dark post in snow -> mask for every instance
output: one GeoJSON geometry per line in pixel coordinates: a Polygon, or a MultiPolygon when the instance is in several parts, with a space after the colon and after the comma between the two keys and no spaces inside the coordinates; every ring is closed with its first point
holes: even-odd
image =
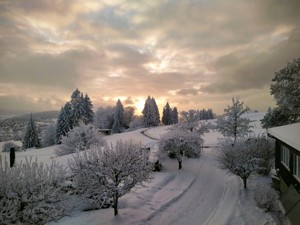
{"type": "Polygon", "coordinates": [[[12,146],[10,149],[10,167],[14,167],[13,166],[15,162],[15,150],[12,146]]]}
{"type": "Polygon", "coordinates": [[[183,152],[181,149],[178,155],[177,154],[177,158],[179,165],[179,170],[182,169],[182,160],[183,152]]]}

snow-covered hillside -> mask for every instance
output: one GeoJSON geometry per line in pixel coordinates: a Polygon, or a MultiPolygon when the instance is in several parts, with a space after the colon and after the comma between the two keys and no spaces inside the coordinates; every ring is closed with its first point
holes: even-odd
{"type": "MultiPolygon", "coordinates": [[[[90,225],[131,224],[207,224],[215,225],[222,224],[276,224],[275,218],[271,215],[256,207],[252,197],[252,193],[257,183],[263,183],[270,182],[270,178],[254,176],[249,178],[249,189],[245,191],[239,178],[234,176],[228,176],[223,170],[219,169],[216,165],[214,148],[205,149],[200,159],[183,159],[183,170],[178,170],[176,160],[166,159],[163,162],[163,171],[155,174],[155,178],[150,183],[137,187],[130,193],[121,198],[119,204],[119,215],[114,217],[112,209],[105,209],[88,212],[75,211],[70,217],[64,217],[60,221],[49,223],[52,225],[56,224],[63,225],[71,224],[76,225],[82,225],[86,224],[90,225]]],[[[162,134],[168,132],[168,126],[163,126],[152,128],[145,128],[130,132],[108,136],[105,137],[107,141],[113,144],[120,139],[124,141],[129,140],[156,149],[156,139],[160,138],[162,134]]],[[[18,163],[26,157],[37,157],[39,161],[50,163],[53,159],[66,166],[68,159],[71,155],[56,157],[54,153],[56,146],[46,148],[16,153],[16,162],[18,163]]],[[[259,120],[263,118],[264,113],[250,113],[245,115],[252,120],[253,130],[256,133],[264,132],[261,128],[259,120]]],[[[223,137],[216,131],[212,131],[204,135],[205,146],[216,146],[219,138],[223,137]]],[[[8,157],[8,153],[2,153],[2,161],[5,157],[8,157]]]]}

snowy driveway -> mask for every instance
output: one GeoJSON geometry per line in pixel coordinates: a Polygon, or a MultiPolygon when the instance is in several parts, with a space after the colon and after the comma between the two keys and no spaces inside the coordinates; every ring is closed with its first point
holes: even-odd
{"type": "Polygon", "coordinates": [[[203,154],[201,157],[201,165],[200,170],[194,182],[188,190],[175,202],[168,207],[161,211],[150,219],[145,224],[149,225],[158,224],[170,225],[179,224],[191,225],[200,224],[223,224],[228,219],[237,200],[237,195],[236,190],[238,190],[239,183],[236,177],[229,177],[221,170],[216,167],[213,153],[211,149],[205,149],[203,154]]]}

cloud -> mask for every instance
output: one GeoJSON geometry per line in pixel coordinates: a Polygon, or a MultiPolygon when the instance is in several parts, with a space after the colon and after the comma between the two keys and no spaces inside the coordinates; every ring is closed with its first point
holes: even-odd
{"type": "Polygon", "coordinates": [[[125,105],[133,105],[134,103],[133,99],[130,97],[128,97],[128,98],[124,100],[125,105]]]}
{"type": "Polygon", "coordinates": [[[190,95],[198,95],[199,92],[200,91],[194,88],[190,88],[192,89],[182,89],[176,92],[176,94],[185,96],[190,95]]]}
{"type": "Polygon", "coordinates": [[[277,44],[269,47],[268,51],[245,54],[234,53],[220,57],[214,64],[214,67],[216,71],[215,77],[215,81],[200,90],[212,93],[226,93],[235,91],[260,89],[270,85],[271,81],[274,76],[274,73],[278,71],[294,59],[299,57],[298,49],[300,48],[300,29],[295,29],[290,35],[288,39],[281,41],[277,44]]]}
{"type": "Polygon", "coordinates": [[[129,101],[150,95],[185,109],[198,107],[203,108],[215,106],[221,108],[228,98],[238,95],[260,107],[264,104],[268,105],[269,86],[274,73],[294,58],[299,57],[300,38],[299,31],[300,27],[299,1],[289,0],[284,4],[279,0],[230,1],[163,1],[159,0],[125,1],[110,0],[96,1],[92,0],[80,1],[58,0],[29,1],[16,0],[0,2],[1,35],[0,40],[0,70],[1,94],[7,98],[24,95],[27,103],[42,108],[48,104],[53,107],[65,101],[76,87],[90,95],[97,105],[115,104],[115,98],[122,96],[132,96],[125,101],[129,101]],[[263,97],[258,99],[256,104],[250,93],[260,93],[263,97]],[[110,96],[111,100],[102,100],[106,96],[110,96]],[[53,97],[56,103],[51,102],[49,96],[53,97]],[[34,96],[44,95],[40,100],[34,96]],[[12,90],[13,93],[7,93],[3,90],[12,90]]]}

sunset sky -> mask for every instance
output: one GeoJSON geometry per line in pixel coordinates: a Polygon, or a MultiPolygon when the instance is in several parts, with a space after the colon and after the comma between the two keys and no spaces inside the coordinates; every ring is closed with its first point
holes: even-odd
{"type": "Polygon", "coordinates": [[[122,100],[124,106],[133,105],[141,109],[148,95],[154,96],[160,108],[168,101],[172,107],[176,106],[179,110],[210,108],[220,115],[234,96],[238,96],[253,110],[266,111],[269,106],[275,106],[269,89],[274,73],[296,58],[300,57],[300,0],[294,0],[233,0],[102,0],[0,0],[0,110],[32,112],[36,111],[59,110],[76,88],[90,96],[96,109],[100,106],[115,105],[118,98],[122,100]]]}

